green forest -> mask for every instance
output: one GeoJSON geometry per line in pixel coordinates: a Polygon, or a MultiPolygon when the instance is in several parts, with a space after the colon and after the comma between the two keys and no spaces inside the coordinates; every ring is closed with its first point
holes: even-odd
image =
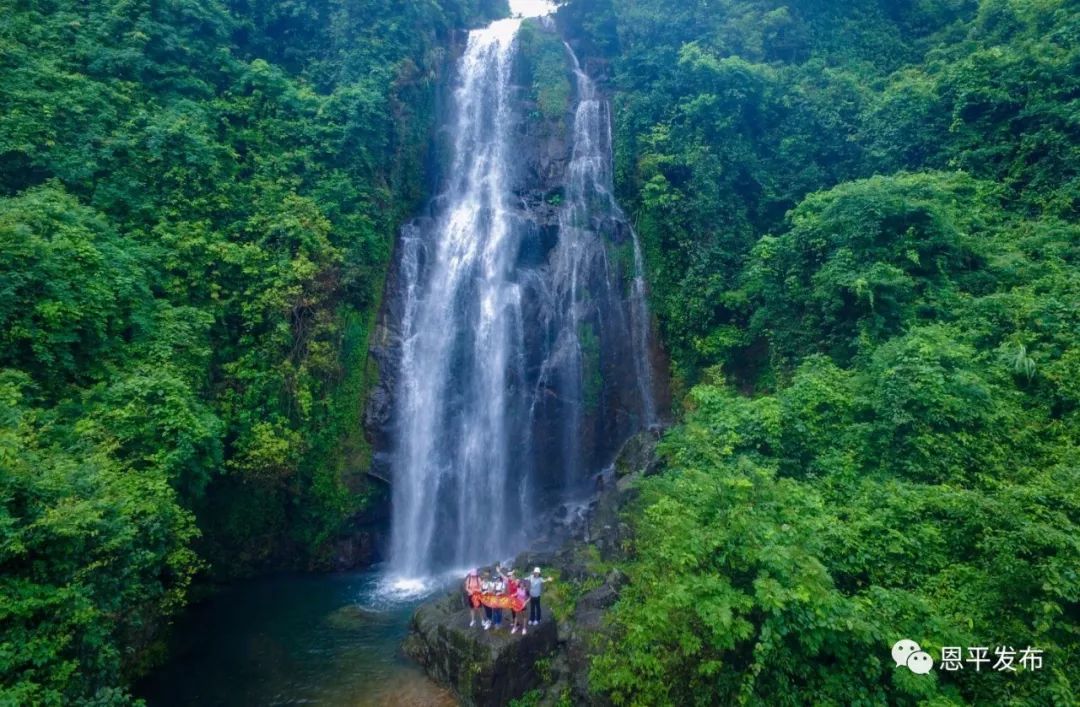
{"type": "Polygon", "coordinates": [[[358,422],[367,383],[367,343],[397,229],[426,194],[422,163],[433,112],[434,90],[453,29],[474,25],[494,9],[481,0],[445,0],[424,3],[242,0],[99,1],[5,0],[0,5],[0,704],[123,702],[126,682],[160,658],[160,622],[182,606],[194,576],[227,578],[281,566],[318,567],[329,540],[378,493],[364,478],[368,455],[358,422]]]}
{"type": "Polygon", "coordinates": [[[653,305],[673,361],[673,379],[685,418],[661,443],[668,471],[646,483],[633,516],[636,534],[630,586],[613,613],[618,633],[592,667],[592,685],[619,704],[1073,705],[1080,697],[1080,298],[1080,7],[1068,0],[749,1],[578,0],[567,11],[592,56],[608,60],[615,88],[617,181],[646,246],[653,305]],[[909,635],[933,653],[945,646],[1033,646],[1046,651],[1042,670],[936,672],[932,680],[895,670],[884,646],[909,635]]]}
{"type": "MultiPolygon", "coordinates": [[[[565,0],[557,24],[612,94],[616,189],[643,242],[653,316],[670,361],[676,421],[661,442],[664,471],[645,481],[630,511],[629,585],[609,616],[614,632],[591,665],[590,689],[617,705],[1073,705],[1080,701],[1080,194],[1080,2],[1061,0],[565,0]],[[886,647],[900,635],[938,653],[943,646],[1035,647],[1045,652],[1042,670],[899,673],[886,647]]],[[[131,682],[164,659],[163,626],[198,593],[217,583],[282,568],[317,572],[348,522],[387,502],[383,488],[366,479],[371,453],[359,423],[374,373],[367,353],[398,229],[430,195],[426,165],[438,96],[459,31],[507,13],[499,0],[86,0],[0,0],[0,704],[129,704],[131,682]]]]}

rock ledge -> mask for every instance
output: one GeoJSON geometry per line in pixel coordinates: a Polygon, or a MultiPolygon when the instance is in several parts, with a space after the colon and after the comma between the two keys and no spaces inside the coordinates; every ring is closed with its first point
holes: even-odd
{"type": "Polygon", "coordinates": [[[410,634],[402,647],[407,656],[418,662],[433,679],[451,687],[464,704],[478,706],[503,705],[543,685],[544,681],[536,667],[537,661],[551,657],[557,650],[558,635],[555,622],[548,616],[539,626],[530,627],[527,635],[509,634],[509,611],[504,611],[504,627],[498,630],[483,631],[479,625],[469,628],[469,615],[459,592],[455,591],[440,600],[422,605],[413,616],[410,634]]]}

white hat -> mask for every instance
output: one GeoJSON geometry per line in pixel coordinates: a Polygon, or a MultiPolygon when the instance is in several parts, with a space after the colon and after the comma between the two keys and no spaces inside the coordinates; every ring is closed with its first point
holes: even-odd
{"type": "Polygon", "coordinates": [[[533,574],[539,574],[542,572],[541,571],[540,567],[534,567],[533,572],[533,574]]]}

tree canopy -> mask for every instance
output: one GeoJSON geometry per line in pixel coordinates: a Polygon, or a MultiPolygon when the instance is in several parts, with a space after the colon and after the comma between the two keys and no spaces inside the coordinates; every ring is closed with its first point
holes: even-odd
{"type": "Polygon", "coordinates": [[[1077,697],[1080,541],[1077,375],[1080,126],[1076,122],[1080,13],[1073,2],[1010,0],[821,3],[810,0],[667,3],[648,0],[574,0],[559,18],[595,66],[607,66],[615,101],[617,186],[645,244],[654,311],[673,362],[675,388],[684,400],[681,418],[662,443],[665,471],[645,481],[628,517],[635,531],[628,568],[631,583],[610,617],[614,633],[592,665],[592,689],[620,704],[1075,704],[1077,697]],[[900,638],[914,638],[938,661],[945,646],[1036,646],[1046,652],[1042,671],[937,671],[926,677],[893,668],[888,648],[900,638]]]}
{"type": "Polygon", "coordinates": [[[123,703],[126,683],[158,655],[161,625],[180,607],[196,572],[223,579],[274,567],[318,567],[338,532],[380,494],[364,477],[368,452],[358,422],[368,380],[367,347],[397,227],[427,191],[423,164],[449,32],[504,9],[490,0],[445,0],[405,4],[378,0],[79,2],[68,0],[3,0],[0,4],[0,445],[0,702],[18,704],[123,703]]]}

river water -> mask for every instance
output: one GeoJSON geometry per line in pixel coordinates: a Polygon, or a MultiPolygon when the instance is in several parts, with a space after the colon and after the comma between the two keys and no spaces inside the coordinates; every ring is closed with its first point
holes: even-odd
{"type": "MultiPolygon", "coordinates": [[[[406,637],[409,618],[425,592],[397,595],[380,583],[381,573],[372,572],[331,575],[282,576],[236,584],[184,613],[177,621],[170,662],[136,688],[136,695],[146,699],[150,707],[179,705],[326,705],[420,707],[458,704],[451,693],[428,680],[424,674],[400,653],[400,643],[406,637]]],[[[433,585],[422,589],[429,592],[440,587],[433,585]]]]}

